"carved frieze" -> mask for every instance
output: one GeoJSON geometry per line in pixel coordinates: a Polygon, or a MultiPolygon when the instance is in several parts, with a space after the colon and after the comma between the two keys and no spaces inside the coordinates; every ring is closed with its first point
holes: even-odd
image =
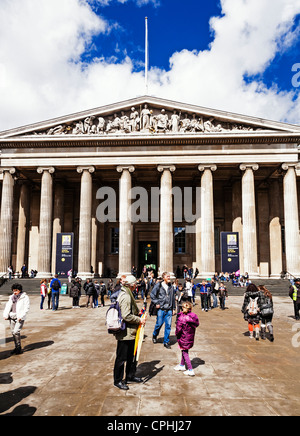
{"type": "Polygon", "coordinates": [[[33,132],[37,135],[46,135],[51,136],[60,135],[72,135],[76,136],[81,135],[95,136],[118,135],[139,135],[172,134],[197,134],[245,131],[253,132],[262,129],[257,129],[250,126],[222,121],[212,117],[208,118],[195,113],[181,112],[177,110],[155,108],[145,104],[138,108],[132,107],[126,110],[125,109],[120,112],[106,115],[92,115],[85,118],[69,122],[52,127],[46,130],[33,132]]]}

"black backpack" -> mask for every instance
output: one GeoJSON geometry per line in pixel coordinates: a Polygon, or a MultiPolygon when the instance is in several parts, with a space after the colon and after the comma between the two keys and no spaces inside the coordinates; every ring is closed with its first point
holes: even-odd
{"type": "Polygon", "coordinates": [[[59,285],[59,281],[57,280],[55,280],[52,285],[52,290],[54,291],[58,291],[60,287],[59,285]]]}

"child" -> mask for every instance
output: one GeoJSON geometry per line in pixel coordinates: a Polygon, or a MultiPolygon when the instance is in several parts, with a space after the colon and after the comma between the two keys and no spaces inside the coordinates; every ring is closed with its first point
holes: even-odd
{"type": "Polygon", "coordinates": [[[199,320],[196,314],[191,312],[193,305],[189,302],[184,302],[182,305],[182,311],[179,315],[177,320],[176,329],[175,333],[177,337],[179,347],[182,352],[182,356],[181,363],[174,368],[174,370],[179,371],[184,371],[184,375],[194,376],[195,374],[193,370],[191,362],[189,357],[188,350],[193,348],[196,329],[199,325],[199,320]],[[185,363],[188,369],[185,372],[185,368],[185,363]]]}
{"type": "Polygon", "coordinates": [[[43,307],[44,301],[46,297],[47,293],[47,279],[42,279],[40,282],[40,291],[41,295],[40,310],[44,310],[43,307]]]}

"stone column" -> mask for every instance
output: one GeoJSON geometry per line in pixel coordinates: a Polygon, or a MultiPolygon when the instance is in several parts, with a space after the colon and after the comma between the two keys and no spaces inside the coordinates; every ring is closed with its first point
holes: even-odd
{"type": "Polygon", "coordinates": [[[250,278],[258,277],[258,268],[257,245],[256,211],[255,202],[255,194],[254,171],[258,170],[259,166],[258,164],[240,164],[240,170],[244,171],[242,179],[242,208],[243,230],[243,240],[244,262],[244,270],[242,273],[248,272],[250,278]]]}
{"type": "Polygon", "coordinates": [[[159,276],[164,272],[169,272],[173,278],[174,276],[173,266],[174,246],[173,212],[172,185],[172,172],[175,172],[176,168],[174,165],[165,166],[160,164],[157,169],[162,173],[161,178],[160,201],[160,255],[159,276]]]}
{"type": "Polygon", "coordinates": [[[13,176],[16,172],[15,168],[0,168],[0,174],[3,174],[2,196],[1,205],[0,232],[0,277],[7,273],[8,266],[10,266],[11,260],[12,238],[12,230],[13,208],[13,200],[14,180],[13,176]]]}
{"type": "Polygon", "coordinates": [[[299,224],[299,219],[298,204],[297,191],[296,170],[300,169],[300,164],[284,163],[281,168],[286,172],[284,176],[283,186],[284,202],[285,237],[286,251],[286,268],[288,272],[295,276],[300,276],[300,247],[299,224]]]}
{"type": "Polygon", "coordinates": [[[202,259],[200,275],[203,277],[210,277],[214,275],[215,271],[215,247],[214,224],[214,210],[213,187],[213,179],[212,172],[217,170],[217,165],[199,165],[198,170],[203,173],[201,179],[201,261],[202,259]]]}
{"type": "Polygon", "coordinates": [[[36,171],[42,175],[41,186],[40,209],[39,234],[39,247],[38,270],[37,278],[49,278],[52,276],[51,271],[51,260],[52,238],[52,219],[53,197],[53,182],[52,175],[56,170],[52,167],[44,168],[40,167],[36,171]]]}
{"type": "Polygon", "coordinates": [[[77,275],[83,279],[90,278],[92,277],[91,268],[91,225],[92,203],[92,175],[96,169],[92,166],[88,167],[77,167],[77,173],[82,174],[81,179],[80,210],[79,235],[78,264],[78,271],[77,275]]]}
{"type": "Polygon", "coordinates": [[[26,252],[26,237],[28,228],[29,216],[29,209],[30,201],[29,197],[30,191],[28,183],[23,183],[20,190],[19,207],[18,231],[17,242],[17,250],[16,271],[21,273],[21,269],[24,263],[26,264],[25,258],[26,252]]]}
{"type": "Polygon", "coordinates": [[[270,268],[271,278],[275,278],[279,279],[281,273],[283,269],[282,256],[282,231],[280,219],[280,201],[274,201],[274,199],[281,199],[280,193],[279,184],[278,180],[273,180],[271,184],[269,191],[269,207],[270,211],[269,224],[270,254],[270,268]]]}
{"type": "Polygon", "coordinates": [[[56,254],[57,238],[57,234],[63,232],[64,220],[64,187],[62,183],[56,183],[54,191],[54,201],[53,222],[53,226],[52,249],[52,274],[55,274],[56,270],[56,254]]]}
{"type": "Polygon", "coordinates": [[[243,235],[242,212],[242,205],[241,201],[242,197],[241,186],[241,180],[238,180],[233,183],[232,190],[232,232],[239,232],[239,261],[240,271],[244,271],[244,266],[243,257],[244,257],[243,250],[243,235]]]}
{"type": "Polygon", "coordinates": [[[118,166],[117,170],[121,175],[119,185],[119,272],[118,277],[131,274],[132,262],[132,225],[130,213],[130,208],[131,204],[130,193],[132,185],[132,180],[131,175],[135,170],[135,166],[118,166]]]}

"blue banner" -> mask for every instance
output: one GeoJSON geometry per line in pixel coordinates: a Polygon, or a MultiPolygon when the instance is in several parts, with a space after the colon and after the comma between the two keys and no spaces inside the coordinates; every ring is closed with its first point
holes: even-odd
{"type": "Polygon", "coordinates": [[[239,254],[239,232],[221,232],[221,264],[222,272],[234,273],[240,269],[239,254]]]}
{"type": "Polygon", "coordinates": [[[68,271],[73,270],[73,253],[74,233],[57,233],[56,257],[56,273],[59,277],[64,278],[68,278],[68,271]]]}

